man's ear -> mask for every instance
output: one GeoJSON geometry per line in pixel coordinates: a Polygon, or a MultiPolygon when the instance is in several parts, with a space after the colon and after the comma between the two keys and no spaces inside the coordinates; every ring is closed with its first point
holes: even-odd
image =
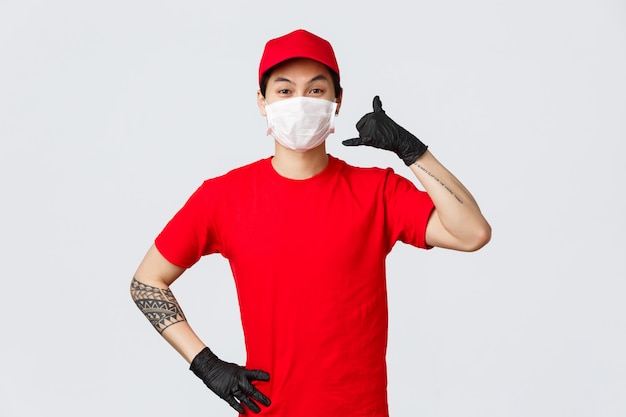
{"type": "Polygon", "coordinates": [[[339,112],[341,105],[343,92],[343,88],[342,88],[339,93],[338,97],[336,97],[335,101],[337,104],[336,110],[335,113],[336,117],[339,113],[339,112]]]}
{"type": "Polygon", "coordinates": [[[266,117],[265,103],[265,99],[260,90],[258,90],[257,93],[257,104],[260,112],[262,116],[266,117]]]}

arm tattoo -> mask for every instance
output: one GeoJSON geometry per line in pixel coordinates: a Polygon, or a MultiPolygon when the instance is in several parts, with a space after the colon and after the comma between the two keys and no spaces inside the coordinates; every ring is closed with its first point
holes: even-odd
{"type": "Polygon", "coordinates": [[[435,180],[451,194],[460,204],[464,204],[462,200],[445,184],[437,177],[425,168],[419,164],[415,163],[416,167],[423,171],[435,180]]]}
{"type": "Polygon", "coordinates": [[[137,306],[160,334],[168,327],[179,322],[187,321],[180,307],[171,290],[154,287],[140,282],[133,277],[131,288],[131,295],[137,306]]]}

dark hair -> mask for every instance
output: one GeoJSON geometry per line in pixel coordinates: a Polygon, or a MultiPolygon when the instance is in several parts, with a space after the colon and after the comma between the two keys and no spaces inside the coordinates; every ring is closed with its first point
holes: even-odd
{"type": "MultiPolygon", "coordinates": [[[[339,77],[337,73],[329,67],[325,65],[329,72],[332,80],[335,92],[335,98],[337,98],[341,95],[342,88],[339,81],[339,77]]],[[[275,66],[266,71],[262,76],[260,82],[260,91],[263,97],[265,97],[266,90],[268,81],[275,66]]]]}

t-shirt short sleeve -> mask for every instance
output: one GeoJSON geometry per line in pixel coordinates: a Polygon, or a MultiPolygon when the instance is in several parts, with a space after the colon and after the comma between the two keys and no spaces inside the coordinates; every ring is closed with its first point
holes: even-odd
{"type": "Polygon", "coordinates": [[[184,268],[188,268],[195,264],[203,255],[219,252],[218,233],[215,228],[218,223],[213,217],[215,200],[211,199],[210,182],[206,180],[191,196],[184,205],[167,224],[155,240],[155,246],[166,259],[173,264],[184,268]]]}
{"type": "Polygon", "coordinates": [[[424,191],[417,189],[414,183],[407,179],[394,173],[392,169],[388,169],[385,187],[386,211],[387,226],[390,234],[393,241],[400,241],[421,248],[428,249],[432,248],[425,242],[426,229],[430,216],[434,208],[434,203],[428,194],[424,191]]]}

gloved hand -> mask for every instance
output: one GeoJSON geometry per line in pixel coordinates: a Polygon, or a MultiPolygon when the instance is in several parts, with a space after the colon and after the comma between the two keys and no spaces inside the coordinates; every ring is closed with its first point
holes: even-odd
{"type": "Polygon", "coordinates": [[[364,145],[395,152],[404,162],[408,167],[427,151],[427,146],[416,137],[388,117],[383,109],[379,96],[375,96],[373,100],[373,112],[367,114],[360,119],[356,125],[359,134],[359,138],[348,139],[341,142],[346,146],[353,146],[364,145]]]}
{"type": "Polygon", "coordinates": [[[260,413],[260,408],[252,399],[266,406],[270,405],[270,400],[252,385],[251,381],[256,380],[269,381],[269,374],[263,371],[257,370],[249,370],[235,364],[222,361],[206,346],[191,362],[190,370],[204,382],[207,387],[225,401],[240,414],[245,414],[242,404],[255,413],[260,413]]]}

